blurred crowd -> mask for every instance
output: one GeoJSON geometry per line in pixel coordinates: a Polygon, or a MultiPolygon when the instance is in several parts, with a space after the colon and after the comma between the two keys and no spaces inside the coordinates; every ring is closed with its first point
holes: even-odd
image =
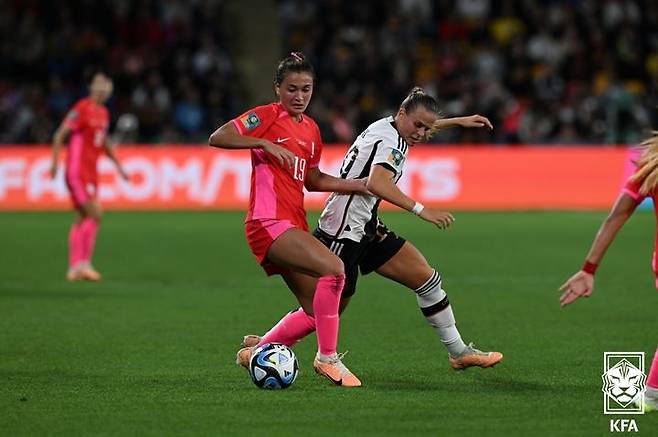
{"type": "MultiPolygon", "coordinates": [[[[278,0],[283,56],[291,50],[302,50],[316,66],[318,81],[309,113],[319,122],[325,142],[348,142],[373,120],[394,112],[411,87],[418,84],[438,98],[445,116],[478,113],[489,117],[495,125],[494,132],[454,129],[438,134],[435,142],[553,143],[633,143],[658,126],[658,7],[648,0],[278,0]]],[[[58,2],[31,0],[7,0],[0,3],[0,143],[47,142],[69,107],[86,92],[85,80],[94,68],[101,67],[115,80],[115,95],[109,104],[118,141],[204,143],[211,130],[246,109],[243,88],[236,66],[236,42],[225,0],[77,0],[58,2]]]]}
{"type": "Polygon", "coordinates": [[[221,0],[166,0],[158,1],[90,0],[52,1],[6,0],[0,3],[0,143],[20,143],[47,142],[70,106],[79,98],[87,93],[87,82],[94,69],[103,69],[114,79],[115,93],[109,103],[118,140],[126,142],[206,142],[209,130],[219,121],[227,119],[241,109],[230,48],[234,45],[221,0]]]}
{"type": "Polygon", "coordinates": [[[417,84],[438,98],[445,115],[478,113],[490,117],[496,128],[492,133],[454,129],[437,135],[436,142],[557,143],[633,143],[658,125],[658,8],[653,1],[617,0],[386,0],[371,1],[335,0],[327,1],[281,0],[280,9],[284,31],[284,46],[300,50],[310,55],[318,71],[318,83],[311,111],[320,122],[327,141],[348,141],[373,120],[396,109],[412,85],[417,84]]]}

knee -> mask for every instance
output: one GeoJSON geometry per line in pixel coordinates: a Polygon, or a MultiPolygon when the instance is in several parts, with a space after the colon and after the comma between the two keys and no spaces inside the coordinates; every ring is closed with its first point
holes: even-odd
{"type": "Polygon", "coordinates": [[[321,276],[340,276],[345,274],[344,265],[341,259],[337,256],[333,256],[330,261],[324,263],[322,269],[321,276]]]}
{"type": "Polygon", "coordinates": [[[102,222],[103,214],[103,210],[99,207],[97,208],[96,208],[92,211],[91,218],[100,224],[101,220],[102,222]]]}
{"type": "Polygon", "coordinates": [[[100,224],[102,220],[102,213],[99,211],[95,212],[94,212],[87,217],[91,219],[94,221],[98,224],[100,224]]]}

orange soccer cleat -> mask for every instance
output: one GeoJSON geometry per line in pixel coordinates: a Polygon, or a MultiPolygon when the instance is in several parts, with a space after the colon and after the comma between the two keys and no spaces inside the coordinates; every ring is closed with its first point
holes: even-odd
{"type": "Polygon", "coordinates": [[[85,265],[80,268],[80,274],[82,279],[89,281],[100,281],[101,279],[101,274],[97,271],[90,265],[85,265]]]}
{"type": "Polygon", "coordinates": [[[362,385],[360,380],[343,364],[341,360],[344,354],[338,354],[336,353],[327,360],[321,359],[319,355],[316,355],[313,365],[315,372],[333,382],[334,384],[346,387],[359,387],[362,385]]]}
{"type": "Polygon", "coordinates": [[[462,370],[471,367],[479,367],[483,368],[492,367],[499,363],[504,358],[501,352],[484,352],[479,350],[474,347],[473,343],[470,343],[460,355],[455,357],[449,356],[449,361],[452,368],[456,370],[462,370]]]}
{"type": "Polygon", "coordinates": [[[250,334],[244,336],[242,341],[241,344],[242,347],[250,347],[255,346],[261,341],[261,337],[257,335],[250,334]]]}
{"type": "Polygon", "coordinates": [[[253,352],[255,348],[254,346],[247,346],[249,347],[244,347],[239,350],[236,355],[236,364],[245,367],[248,371],[250,362],[253,352]]]}
{"type": "Polygon", "coordinates": [[[79,267],[72,267],[74,268],[69,268],[66,275],[66,279],[70,282],[80,281],[80,280],[84,279],[81,274],[81,271],[79,267]]]}

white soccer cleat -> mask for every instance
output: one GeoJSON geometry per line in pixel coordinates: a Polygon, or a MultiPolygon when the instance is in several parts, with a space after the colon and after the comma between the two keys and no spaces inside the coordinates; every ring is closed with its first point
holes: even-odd
{"type": "MultiPolygon", "coordinates": [[[[644,404],[643,408],[645,413],[654,412],[658,412],[658,390],[649,388],[647,388],[644,397],[644,404]]],[[[638,399],[634,404],[639,407],[643,407],[641,403],[638,399]]]]}

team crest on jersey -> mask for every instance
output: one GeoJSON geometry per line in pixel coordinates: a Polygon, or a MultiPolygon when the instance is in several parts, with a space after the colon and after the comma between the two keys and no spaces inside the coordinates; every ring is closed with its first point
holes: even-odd
{"type": "Polygon", "coordinates": [[[392,149],[387,159],[387,161],[397,167],[401,164],[404,158],[403,154],[399,151],[395,149],[392,149]]]}
{"type": "Polygon", "coordinates": [[[260,120],[256,113],[252,112],[239,119],[247,130],[251,130],[255,128],[260,125],[260,120]]]}

